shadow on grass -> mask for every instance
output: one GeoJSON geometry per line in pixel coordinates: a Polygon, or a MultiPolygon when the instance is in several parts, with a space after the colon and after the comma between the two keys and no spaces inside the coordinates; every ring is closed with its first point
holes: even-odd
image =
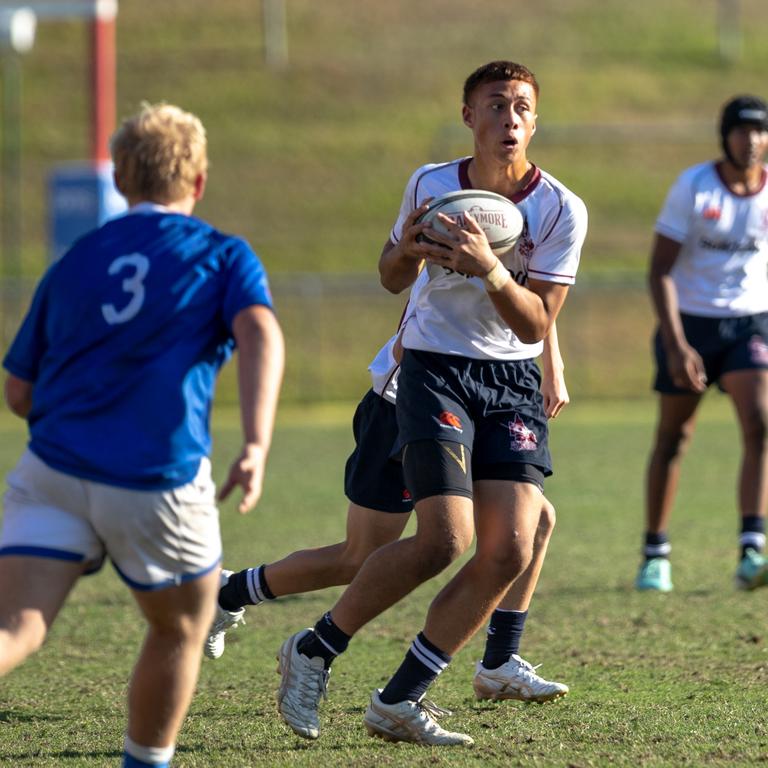
{"type": "Polygon", "coordinates": [[[43,721],[52,722],[65,720],[65,717],[35,713],[20,712],[17,710],[0,710],[0,723],[18,723],[39,722],[43,721]]]}
{"type": "MultiPolygon", "coordinates": [[[[42,758],[49,759],[81,759],[90,758],[95,759],[116,760],[123,757],[123,747],[119,749],[105,750],[82,750],[66,749],[41,753],[41,751],[0,752],[0,765],[33,765],[35,762],[21,762],[38,760],[42,758]],[[1,762],[7,758],[9,763],[1,762]]],[[[198,748],[179,746],[176,750],[176,755],[195,754],[199,752],[198,748]]],[[[0,722],[3,715],[8,713],[0,712],[0,722]]],[[[38,717],[32,718],[27,719],[42,719],[38,717]]],[[[302,743],[298,746],[305,747],[302,743]]]]}
{"type": "Polygon", "coordinates": [[[41,753],[41,751],[33,751],[0,753],[0,757],[5,758],[11,761],[8,765],[35,765],[34,761],[42,758],[49,759],[62,759],[69,758],[73,759],[94,758],[100,758],[112,760],[116,760],[122,757],[123,753],[122,749],[105,751],[101,750],[86,751],[84,750],[69,750],[53,751],[45,753],[41,753]],[[31,762],[21,762],[23,761],[33,761],[31,762]]]}
{"type": "Polygon", "coordinates": [[[615,585],[595,584],[585,584],[581,586],[561,587],[551,587],[547,590],[542,590],[537,596],[544,599],[549,595],[553,597],[566,595],[579,596],[586,596],[595,594],[648,595],[650,599],[662,598],[668,594],[684,595],[688,597],[710,597],[715,593],[715,589],[709,588],[676,589],[671,593],[663,593],[653,590],[637,590],[632,583],[615,585]]]}

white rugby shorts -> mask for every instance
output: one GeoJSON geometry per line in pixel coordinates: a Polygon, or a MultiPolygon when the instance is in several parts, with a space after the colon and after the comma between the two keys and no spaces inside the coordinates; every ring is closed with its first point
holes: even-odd
{"type": "Polygon", "coordinates": [[[219,565],[222,551],[219,518],[209,460],[204,458],[194,480],[183,486],[165,491],[144,491],[121,488],[78,478],[52,469],[28,449],[8,476],[0,541],[0,556],[15,554],[81,562],[86,573],[98,571],[107,555],[122,579],[133,589],[152,590],[180,584],[203,575],[219,565]]]}

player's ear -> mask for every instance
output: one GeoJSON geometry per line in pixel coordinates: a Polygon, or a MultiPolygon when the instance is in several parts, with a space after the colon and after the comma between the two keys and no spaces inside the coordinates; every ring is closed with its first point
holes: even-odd
{"type": "Polygon", "coordinates": [[[472,128],[472,109],[468,105],[464,104],[462,107],[462,119],[465,125],[472,128]]]}
{"type": "Polygon", "coordinates": [[[203,172],[198,174],[195,179],[194,184],[194,199],[197,201],[201,200],[204,194],[207,181],[207,174],[203,172]]]}
{"type": "Polygon", "coordinates": [[[532,137],[534,133],[535,134],[537,127],[537,119],[538,115],[534,113],[533,120],[533,125],[531,133],[532,137]]]}

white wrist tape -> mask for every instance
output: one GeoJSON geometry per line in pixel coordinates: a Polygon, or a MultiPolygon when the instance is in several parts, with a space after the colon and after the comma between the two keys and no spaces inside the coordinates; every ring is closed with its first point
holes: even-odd
{"type": "Polygon", "coordinates": [[[483,279],[485,287],[488,292],[499,292],[504,287],[511,277],[510,273],[498,258],[493,268],[485,275],[483,279]]]}

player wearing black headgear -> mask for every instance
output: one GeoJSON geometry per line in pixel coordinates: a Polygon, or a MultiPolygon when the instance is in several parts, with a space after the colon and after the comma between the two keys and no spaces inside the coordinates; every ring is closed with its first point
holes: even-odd
{"type": "Polygon", "coordinates": [[[744,167],[738,159],[734,157],[727,140],[728,136],[733,129],[740,126],[755,126],[760,131],[768,131],[768,107],[762,99],[749,95],[744,95],[733,98],[725,104],[722,112],[720,127],[721,145],[728,160],[738,167],[744,167]]]}
{"type": "Polygon", "coordinates": [[[768,148],[768,110],[763,100],[742,94],[726,103],[721,114],[722,159],[701,163],[685,170],[671,188],[656,223],[649,282],[659,325],[656,341],[657,374],[655,388],[659,395],[658,429],[648,465],[644,557],[635,585],[642,590],[668,591],[672,589],[668,528],[682,457],[693,432],[699,403],[708,386],[714,383],[733,400],[741,431],[742,457],[738,482],[739,560],[735,584],[744,590],[768,586],[768,557],[764,554],[768,505],[768,315],[768,166],[763,162],[768,148]]]}

